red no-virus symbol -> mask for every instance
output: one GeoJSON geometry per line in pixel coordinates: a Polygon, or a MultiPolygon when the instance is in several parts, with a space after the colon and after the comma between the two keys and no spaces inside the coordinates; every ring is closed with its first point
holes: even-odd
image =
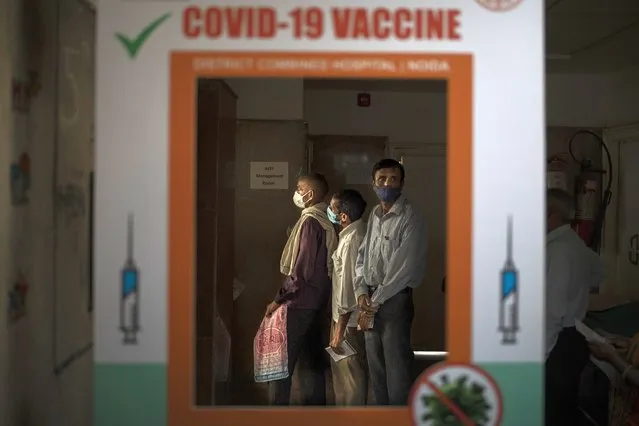
{"type": "Polygon", "coordinates": [[[506,12],[512,10],[518,6],[524,0],[476,0],[478,4],[487,9],[491,11],[498,12],[506,12]]]}
{"type": "Polygon", "coordinates": [[[480,424],[486,426],[501,426],[503,402],[502,395],[495,380],[483,370],[475,366],[463,364],[456,364],[440,363],[431,367],[421,374],[412,387],[409,402],[413,426],[437,426],[445,424],[453,424],[467,426],[474,426],[480,424]]]}

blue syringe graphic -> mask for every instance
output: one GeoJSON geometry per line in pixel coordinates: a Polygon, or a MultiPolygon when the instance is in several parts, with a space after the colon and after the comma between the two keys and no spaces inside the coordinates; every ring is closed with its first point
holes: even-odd
{"type": "Polygon", "coordinates": [[[121,272],[121,289],[120,314],[120,329],[123,333],[123,343],[126,345],[133,344],[137,344],[137,335],[139,331],[139,312],[138,308],[139,300],[139,272],[133,257],[134,225],[133,215],[130,214],[128,218],[127,231],[127,257],[121,272]]]}
{"type": "Polygon", "coordinates": [[[501,282],[499,330],[502,335],[502,344],[507,345],[512,345],[517,343],[516,336],[519,330],[518,305],[519,301],[518,286],[518,273],[513,260],[513,241],[512,218],[509,216],[507,228],[507,257],[504,267],[501,272],[501,282]]]}

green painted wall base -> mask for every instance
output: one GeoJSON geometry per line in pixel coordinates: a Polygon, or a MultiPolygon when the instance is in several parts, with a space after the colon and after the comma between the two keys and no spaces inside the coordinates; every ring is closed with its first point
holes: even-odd
{"type": "Polygon", "coordinates": [[[94,426],[167,426],[166,406],[167,388],[166,365],[162,364],[96,364],[94,371],[94,426]]]}
{"type": "Polygon", "coordinates": [[[544,364],[540,363],[483,363],[478,365],[493,377],[498,384],[503,397],[504,409],[502,421],[502,426],[543,426],[544,364]]]}
{"type": "MultiPolygon", "coordinates": [[[[95,385],[94,426],[167,426],[166,399],[167,391],[166,365],[160,364],[97,364],[95,368],[95,385]]],[[[543,363],[483,363],[478,365],[493,377],[499,385],[504,401],[504,409],[502,426],[543,426],[543,363]]]]}

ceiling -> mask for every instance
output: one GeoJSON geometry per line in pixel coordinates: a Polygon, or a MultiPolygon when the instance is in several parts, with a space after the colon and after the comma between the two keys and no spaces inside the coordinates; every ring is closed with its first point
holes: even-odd
{"type": "Polygon", "coordinates": [[[603,73],[619,71],[639,65],[639,0],[545,0],[546,8],[546,37],[547,71],[553,73],[603,73]]]}

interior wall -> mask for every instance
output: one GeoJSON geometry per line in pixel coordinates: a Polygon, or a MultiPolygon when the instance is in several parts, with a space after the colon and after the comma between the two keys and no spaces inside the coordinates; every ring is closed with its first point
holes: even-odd
{"type": "Polygon", "coordinates": [[[304,95],[304,117],[308,121],[310,134],[326,135],[379,136],[388,137],[389,143],[406,142],[444,143],[446,138],[446,107],[447,97],[446,93],[417,93],[384,91],[371,93],[371,105],[367,107],[358,107],[356,102],[358,92],[349,90],[305,90],[304,95]]]}
{"type": "Polygon", "coordinates": [[[548,126],[579,127],[585,126],[594,127],[604,127],[623,120],[622,115],[616,105],[624,100],[623,92],[615,90],[614,83],[615,75],[593,75],[557,74],[548,74],[546,78],[546,117],[548,126]]]}
{"type": "Polygon", "coordinates": [[[612,75],[610,79],[611,90],[612,96],[599,102],[603,105],[601,108],[606,110],[607,116],[606,126],[615,126],[626,125],[639,122],[639,67],[635,67],[612,75]]]}
{"type": "Polygon", "coordinates": [[[230,78],[225,80],[238,97],[237,115],[238,119],[279,120],[303,120],[303,104],[304,92],[302,79],[270,78],[230,78]]]}
{"type": "MultiPolygon", "coordinates": [[[[92,362],[90,352],[75,352],[91,340],[91,316],[88,312],[87,265],[81,255],[88,253],[87,188],[93,153],[91,144],[92,112],[92,59],[86,57],[87,51],[57,50],[58,31],[56,5],[60,3],[61,32],[70,40],[86,40],[90,49],[93,29],[77,23],[78,15],[88,12],[77,0],[8,0],[0,3],[0,155],[3,171],[0,175],[0,199],[22,201],[0,209],[0,323],[0,425],[86,426],[92,422],[92,362]],[[27,287],[24,315],[8,320],[9,293],[21,276],[27,287]],[[10,164],[28,156],[31,160],[22,162],[19,173],[10,178],[10,164]],[[68,113],[65,130],[58,123],[63,111],[68,113]],[[68,97],[62,110],[60,96],[64,91],[68,97]],[[53,328],[56,323],[60,327],[57,339],[53,328]],[[85,199],[81,198],[79,188],[85,191],[85,199]],[[75,107],[82,112],[76,116],[75,107]]],[[[91,23],[90,17],[79,16],[80,22],[91,23]]]]}

